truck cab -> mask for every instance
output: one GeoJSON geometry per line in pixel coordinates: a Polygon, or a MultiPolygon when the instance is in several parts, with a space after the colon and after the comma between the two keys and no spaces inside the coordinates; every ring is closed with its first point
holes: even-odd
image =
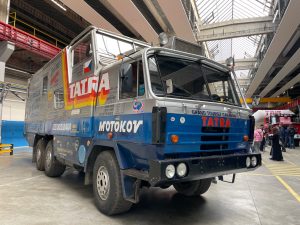
{"type": "Polygon", "coordinates": [[[251,144],[253,140],[254,120],[242,97],[235,75],[226,67],[199,55],[162,47],[153,47],[146,43],[91,27],[81,34],[55,58],[34,75],[30,82],[26,107],[26,115],[25,134],[29,143],[33,148],[33,159],[39,170],[45,170],[46,175],[56,177],[62,175],[67,165],[85,173],[85,184],[93,184],[96,205],[102,213],[111,215],[127,211],[132,204],[139,202],[139,190],[143,187],[157,187],[166,188],[173,185],[179,193],[189,196],[200,195],[208,190],[213,179],[225,175],[254,170],[261,165],[261,154],[252,152],[251,144]]]}

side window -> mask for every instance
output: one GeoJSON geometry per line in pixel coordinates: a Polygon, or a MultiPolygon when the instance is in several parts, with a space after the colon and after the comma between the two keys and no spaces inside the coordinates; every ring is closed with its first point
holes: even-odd
{"type": "Polygon", "coordinates": [[[43,87],[42,91],[42,95],[43,95],[47,94],[48,90],[48,76],[45,76],[43,79],[43,86],[41,87],[43,87]]]}
{"type": "Polygon", "coordinates": [[[130,64],[126,64],[122,65],[120,80],[120,99],[134,98],[138,96],[142,96],[145,94],[145,90],[144,79],[142,61],[137,61],[139,62],[134,62],[130,64]]]}
{"type": "Polygon", "coordinates": [[[91,35],[89,35],[75,45],[72,51],[73,58],[72,71],[72,75],[70,81],[71,82],[72,82],[83,79],[83,75],[85,77],[91,75],[92,75],[94,66],[93,63],[93,50],[92,46],[91,35]]]}
{"type": "Polygon", "coordinates": [[[92,56],[91,35],[90,37],[90,35],[85,38],[79,43],[77,44],[73,50],[73,66],[74,66],[82,62],[86,59],[92,56]]]}
{"type": "Polygon", "coordinates": [[[57,109],[62,109],[64,106],[64,93],[62,88],[55,90],[54,93],[54,108],[57,109]]]}

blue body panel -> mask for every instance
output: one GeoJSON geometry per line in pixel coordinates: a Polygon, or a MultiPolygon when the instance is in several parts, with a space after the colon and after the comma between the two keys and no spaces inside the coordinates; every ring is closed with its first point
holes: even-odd
{"type": "MultiPolygon", "coordinates": [[[[64,121],[55,120],[37,123],[30,123],[26,124],[28,133],[36,133],[52,135],[55,137],[54,146],[60,156],[74,164],[85,166],[89,155],[95,145],[109,146],[115,149],[119,164],[122,169],[130,168],[145,169],[149,168],[149,160],[160,160],[164,159],[170,155],[176,155],[179,157],[189,157],[189,154],[204,152],[220,151],[220,149],[200,149],[204,146],[215,146],[225,144],[227,148],[223,148],[222,151],[227,151],[236,152],[249,149],[249,142],[243,142],[243,136],[249,134],[249,120],[237,118],[212,117],[217,120],[229,120],[230,126],[227,133],[206,133],[202,131],[203,123],[203,117],[199,115],[177,114],[167,113],[165,144],[152,144],[152,113],[142,113],[140,114],[133,114],[113,116],[102,116],[83,118],[75,118],[64,121]],[[229,138],[224,141],[210,140],[212,141],[200,140],[205,136],[221,137],[225,135],[229,138]],[[174,134],[179,135],[179,142],[175,144],[172,143],[170,137],[174,134]],[[109,139],[107,133],[113,132],[113,138],[109,139]],[[119,127],[115,125],[116,121],[124,125],[119,127]],[[139,126],[134,126],[135,125],[139,122],[139,126]],[[136,132],[134,132],[134,127],[136,127],[136,132]],[[85,158],[84,162],[81,158],[85,158]]],[[[212,125],[221,127],[226,125],[221,123],[212,125]]]]}

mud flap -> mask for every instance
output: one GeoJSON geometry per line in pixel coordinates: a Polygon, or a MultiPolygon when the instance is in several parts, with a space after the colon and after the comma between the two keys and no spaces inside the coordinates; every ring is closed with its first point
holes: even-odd
{"type": "Polygon", "coordinates": [[[138,203],[139,201],[140,188],[141,184],[141,180],[136,178],[125,175],[121,170],[122,187],[123,191],[123,195],[124,199],[133,203],[138,203]]]}

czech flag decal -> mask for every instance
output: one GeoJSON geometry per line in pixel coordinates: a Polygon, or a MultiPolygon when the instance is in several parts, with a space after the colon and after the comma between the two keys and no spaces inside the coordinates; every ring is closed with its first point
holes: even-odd
{"type": "Polygon", "coordinates": [[[83,66],[84,73],[87,73],[91,71],[92,69],[92,59],[84,63],[84,68],[83,66]]]}

